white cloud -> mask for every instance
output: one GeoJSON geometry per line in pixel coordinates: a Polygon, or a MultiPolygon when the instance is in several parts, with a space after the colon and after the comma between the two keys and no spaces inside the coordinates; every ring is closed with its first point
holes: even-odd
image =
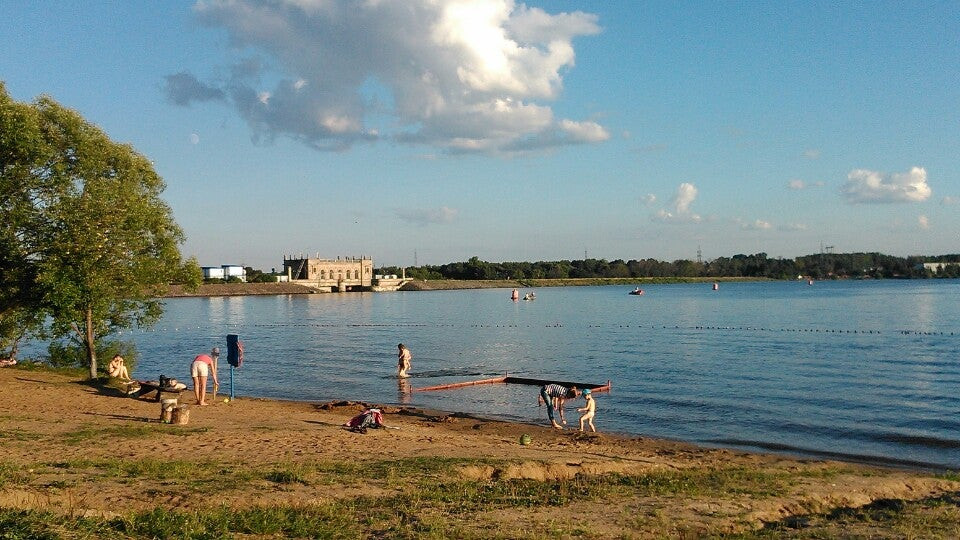
{"type": "Polygon", "coordinates": [[[459,211],[444,206],[436,209],[408,209],[402,208],[396,210],[396,216],[403,221],[423,226],[430,224],[440,224],[453,223],[459,211]]]}
{"type": "Polygon", "coordinates": [[[190,144],[195,145],[199,143],[200,139],[199,135],[195,133],[191,133],[188,138],[190,144]]]}
{"type": "Polygon", "coordinates": [[[568,134],[572,141],[577,142],[584,142],[591,143],[604,141],[610,138],[608,131],[600,125],[592,121],[576,122],[566,119],[561,121],[560,125],[561,129],[564,133],[568,134]]]}
{"type": "Polygon", "coordinates": [[[563,145],[597,143],[611,138],[609,132],[595,121],[558,118],[545,102],[557,99],[563,88],[563,73],[575,65],[573,38],[599,33],[596,15],[580,12],[552,14],[509,0],[425,0],[342,2],[311,0],[276,0],[268,3],[251,0],[199,0],[193,8],[201,23],[226,29],[236,50],[255,51],[262,59],[243,59],[234,66],[233,78],[216,86],[201,83],[191,76],[176,78],[178,93],[168,90],[171,101],[184,106],[192,101],[228,96],[259,138],[286,135],[317,148],[343,149],[360,140],[390,139],[405,143],[434,145],[452,152],[512,152],[563,145]],[[390,94],[389,99],[370,97],[371,84],[390,94]],[[261,88],[268,80],[272,88],[261,88]]]}
{"type": "Polygon", "coordinates": [[[807,182],[801,179],[792,179],[787,182],[787,188],[793,190],[803,190],[815,187],[822,187],[825,185],[823,181],[807,182]]]}
{"type": "Polygon", "coordinates": [[[802,190],[807,187],[806,183],[800,179],[792,179],[787,182],[787,187],[792,190],[802,190]]]}
{"type": "Polygon", "coordinates": [[[926,200],[930,197],[932,192],[927,183],[927,174],[925,169],[921,167],[913,167],[910,171],[903,173],[888,174],[862,169],[853,170],[848,175],[848,179],[842,188],[842,193],[849,203],[882,203],[921,202],[926,200]]]}
{"type": "Polygon", "coordinates": [[[696,198],[698,194],[697,188],[692,183],[683,183],[678,186],[678,189],[673,201],[677,212],[680,213],[689,213],[689,207],[696,198]]]}
{"type": "Polygon", "coordinates": [[[692,183],[682,183],[678,187],[672,202],[673,204],[672,211],[664,209],[659,210],[652,219],[667,222],[700,222],[702,218],[697,214],[692,212],[690,208],[699,193],[697,189],[692,183]]]}
{"type": "Polygon", "coordinates": [[[919,215],[918,218],[918,227],[923,230],[925,230],[929,229],[930,225],[928,217],[924,215],[919,215]]]}
{"type": "Polygon", "coordinates": [[[746,230],[767,230],[772,228],[772,226],[769,222],[758,219],[752,222],[745,222],[738,220],[741,229],[746,230]]]}
{"type": "Polygon", "coordinates": [[[656,195],[654,194],[647,194],[641,197],[641,201],[644,205],[649,206],[655,203],[657,199],[656,195]]]}
{"type": "Polygon", "coordinates": [[[941,204],[944,205],[952,205],[960,203],[960,199],[956,197],[950,196],[944,196],[941,200],[941,204]]]}

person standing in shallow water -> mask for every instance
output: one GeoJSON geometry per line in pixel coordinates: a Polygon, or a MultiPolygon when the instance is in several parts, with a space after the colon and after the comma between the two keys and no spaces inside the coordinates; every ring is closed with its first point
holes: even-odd
{"type": "Polygon", "coordinates": [[[579,431],[584,432],[584,424],[586,421],[592,433],[593,432],[597,432],[593,423],[593,419],[595,415],[596,406],[590,389],[584,389],[583,394],[585,401],[585,406],[576,410],[579,412],[585,413],[580,417],[579,424],[579,431]]]}
{"type": "Polygon", "coordinates": [[[398,377],[409,377],[408,371],[411,367],[412,354],[408,348],[401,342],[398,346],[398,377]]]}

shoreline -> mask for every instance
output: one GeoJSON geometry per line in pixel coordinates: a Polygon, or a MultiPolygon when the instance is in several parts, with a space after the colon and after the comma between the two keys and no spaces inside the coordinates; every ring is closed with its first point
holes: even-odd
{"type": "MultiPolygon", "coordinates": [[[[402,287],[400,291],[427,291],[505,288],[533,288],[587,286],[605,286],[616,285],[629,286],[684,283],[719,283],[773,281],[757,278],[576,278],[554,279],[500,280],[455,280],[451,279],[427,280],[412,280],[402,287]]],[[[236,296],[280,295],[297,294],[342,294],[322,292],[300,284],[278,282],[276,283],[229,283],[201,284],[196,292],[188,292],[180,285],[171,285],[164,298],[236,296]]]]}
{"type": "MultiPolygon", "coordinates": [[[[893,499],[929,518],[928,513],[956,512],[960,521],[960,506],[927,507],[926,501],[960,496],[960,476],[699,446],[681,442],[602,433],[596,434],[405,407],[384,406],[385,424],[399,429],[371,430],[365,435],[344,430],[341,425],[359,411],[360,404],[348,401],[323,403],[241,397],[228,404],[218,400],[205,407],[191,406],[187,426],[158,424],[159,403],[127,397],[115,389],[51,371],[3,368],[0,377],[6,399],[0,401],[0,443],[5,459],[0,468],[0,523],[5,508],[81,515],[101,520],[166,513],[205,516],[224,511],[236,517],[263,507],[324,516],[364,514],[364,508],[391,509],[379,517],[342,522],[346,536],[420,536],[430,529],[434,536],[483,538],[496,534],[532,539],[548,529],[564,536],[586,536],[598,538],[740,534],[795,522],[824,522],[826,535],[851,532],[849,523],[839,529],[826,517],[838,510],[869,507],[893,499]],[[524,433],[533,439],[526,447],[518,441],[524,433]],[[492,493],[514,493],[504,500],[492,493]]],[[[192,392],[186,391],[182,401],[192,403],[192,392]]],[[[321,534],[280,532],[289,536],[321,534]]],[[[875,532],[875,521],[862,525],[875,532]]]]}

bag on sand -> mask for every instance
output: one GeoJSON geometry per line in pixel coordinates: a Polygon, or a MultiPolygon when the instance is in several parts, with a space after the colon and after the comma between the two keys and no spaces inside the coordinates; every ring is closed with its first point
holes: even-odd
{"type": "Polygon", "coordinates": [[[366,428],[383,428],[383,417],[380,409],[371,408],[365,410],[348,421],[344,425],[352,431],[362,433],[366,433],[366,428]]]}

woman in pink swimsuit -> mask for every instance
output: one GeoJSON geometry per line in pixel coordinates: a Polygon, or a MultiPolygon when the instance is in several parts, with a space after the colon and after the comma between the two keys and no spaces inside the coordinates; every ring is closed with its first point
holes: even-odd
{"type": "Polygon", "coordinates": [[[214,385],[218,385],[216,368],[211,357],[205,354],[201,354],[196,356],[191,365],[191,375],[193,379],[194,386],[194,390],[198,405],[203,406],[208,404],[205,401],[207,377],[212,373],[214,385]]]}

